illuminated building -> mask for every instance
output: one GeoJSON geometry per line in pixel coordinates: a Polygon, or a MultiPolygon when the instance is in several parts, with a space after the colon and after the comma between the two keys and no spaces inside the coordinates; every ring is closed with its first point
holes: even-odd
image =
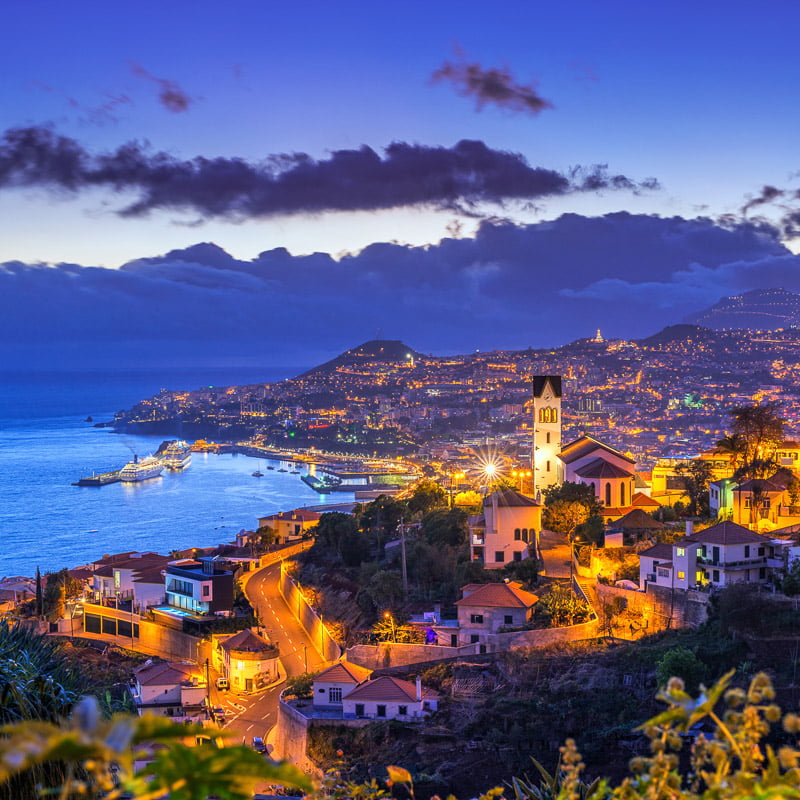
{"type": "Polygon", "coordinates": [[[561,449],[561,406],[562,388],[560,376],[540,375],[533,378],[533,397],[534,431],[532,454],[533,488],[536,495],[549,487],[561,482],[562,478],[558,456],[561,449]]]}

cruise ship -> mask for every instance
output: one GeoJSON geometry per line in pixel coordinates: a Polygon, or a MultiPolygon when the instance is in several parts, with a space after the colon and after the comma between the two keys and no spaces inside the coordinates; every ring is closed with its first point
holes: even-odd
{"type": "Polygon", "coordinates": [[[172,470],[181,470],[188,466],[191,462],[192,458],[191,447],[186,441],[182,440],[172,442],[166,447],[161,456],[167,469],[172,470]]]}
{"type": "Polygon", "coordinates": [[[133,461],[129,462],[120,470],[119,477],[122,482],[136,482],[145,480],[159,476],[163,470],[165,464],[160,460],[152,455],[140,460],[136,454],[133,461]]]}

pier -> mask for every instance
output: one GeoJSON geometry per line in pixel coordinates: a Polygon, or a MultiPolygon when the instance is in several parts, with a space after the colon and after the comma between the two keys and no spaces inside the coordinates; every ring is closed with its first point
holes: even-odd
{"type": "Polygon", "coordinates": [[[79,479],[79,480],[71,485],[76,486],[102,486],[120,481],[120,470],[99,474],[93,474],[92,476],[79,479]]]}

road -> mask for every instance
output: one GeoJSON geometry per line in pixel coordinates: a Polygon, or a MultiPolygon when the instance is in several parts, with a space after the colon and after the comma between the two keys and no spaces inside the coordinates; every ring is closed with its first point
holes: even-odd
{"type": "MultiPolygon", "coordinates": [[[[287,676],[295,676],[307,671],[314,671],[323,661],[312,645],[311,641],[290,611],[278,590],[278,581],[280,573],[280,561],[253,572],[249,575],[244,586],[244,591],[271,640],[279,646],[281,663],[287,676]]],[[[245,695],[219,691],[212,685],[212,705],[224,707],[228,715],[227,730],[241,734],[243,742],[250,743],[255,736],[266,737],[268,730],[276,724],[279,694],[284,687],[280,684],[257,695],[245,695]]]]}
{"type": "Polygon", "coordinates": [[[571,574],[570,569],[570,548],[565,534],[558,533],[544,529],[540,535],[539,548],[544,568],[544,573],[547,577],[562,578],[569,578],[571,574]]]}

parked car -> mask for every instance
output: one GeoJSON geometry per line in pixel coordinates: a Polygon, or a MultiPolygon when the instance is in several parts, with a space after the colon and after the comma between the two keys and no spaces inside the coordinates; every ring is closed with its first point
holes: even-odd
{"type": "Polygon", "coordinates": [[[225,691],[229,690],[230,686],[228,678],[224,677],[218,677],[216,680],[216,685],[217,689],[225,691]]]}
{"type": "Polygon", "coordinates": [[[221,707],[215,707],[211,709],[212,718],[218,725],[223,726],[226,721],[226,711],[221,707]]]}
{"type": "Polygon", "coordinates": [[[266,753],[266,747],[262,737],[253,737],[252,744],[252,748],[256,751],[260,753],[266,753]]]}

